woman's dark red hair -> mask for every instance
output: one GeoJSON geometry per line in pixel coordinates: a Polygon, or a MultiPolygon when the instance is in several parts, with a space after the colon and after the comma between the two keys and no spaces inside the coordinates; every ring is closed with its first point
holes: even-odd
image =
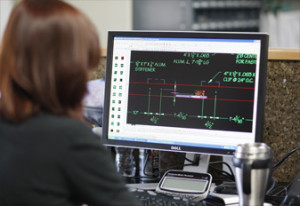
{"type": "Polygon", "coordinates": [[[100,56],[100,48],[98,35],[94,27],[88,19],[75,8],[62,1],[56,0],[23,0],[14,8],[11,15],[3,37],[2,44],[0,50],[0,89],[1,93],[0,102],[0,112],[1,118],[15,122],[21,122],[42,110],[58,115],[64,115],[79,119],[82,117],[82,100],[86,92],[86,83],[88,79],[88,71],[97,66],[100,56]]]}

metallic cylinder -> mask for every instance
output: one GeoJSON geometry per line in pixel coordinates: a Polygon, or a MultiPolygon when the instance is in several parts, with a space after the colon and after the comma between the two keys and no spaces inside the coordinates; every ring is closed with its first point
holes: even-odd
{"type": "Polygon", "coordinates": [[[248,144],[238,145],[233,158],[233,164],[235,168],[236,174],[236,182],[238,191],[239,199],[239,206],[262,206],[264,202],[265,194],[269,179],[271,177],[272,157],[272,152],[270,148],[266,144],[262,143],[246,143],[248,144]]]}

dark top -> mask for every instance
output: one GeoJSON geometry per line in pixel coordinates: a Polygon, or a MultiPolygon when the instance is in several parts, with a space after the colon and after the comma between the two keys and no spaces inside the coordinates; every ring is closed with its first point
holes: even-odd
{"type": "Polygon", "coordinates": [[[0,119],[0,206],[64,206],[79,205],[82,203],[86,203],[92,206],[108,206],[112,205],[117,206],[132,206],[137,205],[134,198],[127,190],[120,176],[116,171],[112,158],[106,150],[101,144],[98,136],[92,133],[90,128],[77,120],[65,117],[59,117],[44,113],[40,113],[21,124],[14,124],[8,123],[0,119]]]}

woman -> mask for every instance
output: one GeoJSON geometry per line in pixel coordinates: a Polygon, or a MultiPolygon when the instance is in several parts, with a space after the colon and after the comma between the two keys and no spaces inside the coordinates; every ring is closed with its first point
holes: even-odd
{"type": "Polygon", "coordinates": [[[86,83],[89,70],[97,66],[100,55],[98,37],[95,29],[84,15],[70,5],[58,0],[22,0],[13,10],[3,37],[0,53],[0,164],[0,206],[60,206],[87,204],[96,206],[103,205],[128,205],[132,206],[137,204],[124,185],[104,147],[100,145],[99,138],[91,132],[90,128],[84,123],[82,113],[82,100],[86,92],[86,83]]]}

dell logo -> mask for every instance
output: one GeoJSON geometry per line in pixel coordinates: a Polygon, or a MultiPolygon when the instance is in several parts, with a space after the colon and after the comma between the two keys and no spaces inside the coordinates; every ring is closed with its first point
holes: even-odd
{"type": "Polygon", "coordinates": [[[181,151],[181,147],[179,146],[171,146],[171,150],[177,150],[181,151]]]}

